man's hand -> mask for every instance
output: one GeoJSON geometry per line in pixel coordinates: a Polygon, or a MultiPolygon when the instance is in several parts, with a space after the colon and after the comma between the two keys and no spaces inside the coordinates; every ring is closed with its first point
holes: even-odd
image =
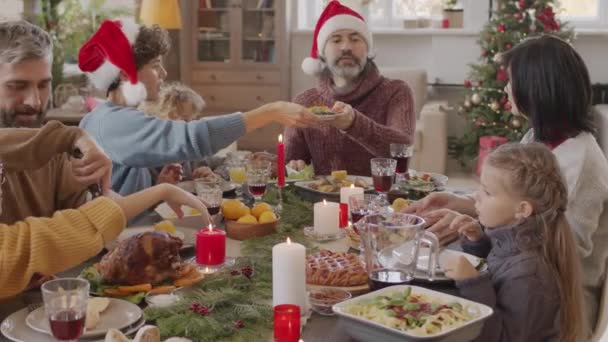
{"type": "Polygon", "coordinates": [[[86,186],[99,183],[103,194],[109,191],[111,187],[110,181],[112,169],[112,161],[91,137],[85,132],[76,141],[74,145],[74,149],[78,149],[82,154],[82,158],[72,158],[71,162],[73,174],[78,182],[86,186]]]}
{"type": "Polygon", "coordinates": [[[167,183],[175,185],[182,180],[183,174],[183,169],[181,164],[174,164],[165,165],[159,174],[157,180],[157,184],[167,183]]]}
{"type": "Polygon", "coordinates": [[[332,121],[329,123],[338,129],[342,130],[346,130],[351,127],[355,117],[354,109],[348,104],[338,101],[336,101],[332,107],[331,111],[339,115],[332,121]]]}

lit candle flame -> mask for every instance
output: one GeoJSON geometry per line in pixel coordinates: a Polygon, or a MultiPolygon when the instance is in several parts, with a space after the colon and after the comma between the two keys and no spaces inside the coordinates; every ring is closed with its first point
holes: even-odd
{"type": "Polygon", "coordinates": [[[326,207],[327,203],[327,202],[324,198],[323,203],[326,207]]]}
{"type": "Polygon", "coordinates": [[[352,227],[352,223],[350,220],[348,223],[348,227],[352,227]]]}
{"type": "Polygon", "coordinates": [[[278,137],[278,142],[281,143],[283,142],[283,137],[281,133],[278,137]]]}
{"type": "Polygon", "coordinates": [[[210,269],[207,267],[205,267],[205,269],[204,273],[208,274],[209,272],[210,274],[210,269]]]}
{"type": "Polygon", "coordinates": [[[213,231],[213,227],[212,224],[209,224],[208,229],[210,232],[213,231]]]}
{"type": "Polygon", "coordinates": [[[291,244],[291,241],[289,237],[287,237],[286,242],[289,244],[291,244]]]}
{"type": "Polygon", "coordinates": [[[351,184],[350,187],[352,189],[354,189],[355,188],[354,184],[351,184]]]}

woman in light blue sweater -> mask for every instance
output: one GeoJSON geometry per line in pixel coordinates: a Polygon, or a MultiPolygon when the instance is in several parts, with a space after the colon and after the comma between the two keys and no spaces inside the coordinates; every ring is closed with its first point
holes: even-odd
{"type": "Polygon", "coordinates": [[[235,113],[212,119],[205,119],[188,122],[164,120],[146,115],[135,108],[142,100],[157,101],[160,87],[167,74],[162,65],[162,56],[169,51],[170,45],[167,31],[157,26],[139,26],[128,20],[116,21],[104,21],[98,30],[81,49],[79,55],[79,67],[86,72],[96,88],[107,92],[108,102],[99,105],[82,120],[80,126],[96,140],[113,161],[112,185],[114,190],[122,195],[130,194],[153,185],[148,168],[156,167],[171,163],[202,159],[215,153],[247,133],[273,122],[277,122],[287,126],[307,127],[318,122],[317,117],[301,105],[285,102],[274,102],[244,113],[235,113]]]}

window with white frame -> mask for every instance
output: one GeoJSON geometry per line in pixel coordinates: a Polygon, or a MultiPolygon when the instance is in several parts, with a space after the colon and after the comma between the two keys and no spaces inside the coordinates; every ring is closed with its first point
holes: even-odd
{"type": "MultiPolygon", "coordinates": [[[[341,3],[355,10],[363,15],[373,29],[382,29],[403,28],[403,21],[407,19],[428,18],[440,18],[442,9],[443,0],[341,0],[341,3]]],[[[298,29],[313,29],[319,16],[327,4],[331,0],[298,0],[298,29]]]]}
{"type": "Polygon", "coordinates": [[[23,14],[24,8],[23,0],[0,0],[0,8],[2,9],[0,12],[0,21],[6,21],[17,20],[21,19],[23,14]]]}
{"type": "Polygon", "coordinates": [[[576,28],[593,28],[608,27],[608,0],[561,0],[557,12],[561,19],[569,22],[576,28]]]}

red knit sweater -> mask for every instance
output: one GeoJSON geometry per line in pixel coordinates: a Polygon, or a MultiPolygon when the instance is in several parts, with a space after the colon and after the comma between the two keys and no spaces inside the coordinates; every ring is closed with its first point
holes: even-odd
{"type": "Polygon", "coordinates": [[[317,127],[304,129],[298,128],[285,128],[286,161],[301,159],[313,164],[317,175],[327,175],[333,170],[345,170],[354,175],[371,175],[370,159],[376,157],[390,157],[390,143],[413,144],[416,121],[412,91],[405,82],[398,80],[390,80],[381,76],[375,64],[370,61],[351,92],[343,94],[336,93],[331,77],[324,75],[320,77],[317,87],[307,90],[295,97],[294,102],[307,107],[321,105],[332,107],[336,100],[350,104],[356,113],[352,126],[347,131],[341,131],[327,124],[323,124],[317,127]]]}

